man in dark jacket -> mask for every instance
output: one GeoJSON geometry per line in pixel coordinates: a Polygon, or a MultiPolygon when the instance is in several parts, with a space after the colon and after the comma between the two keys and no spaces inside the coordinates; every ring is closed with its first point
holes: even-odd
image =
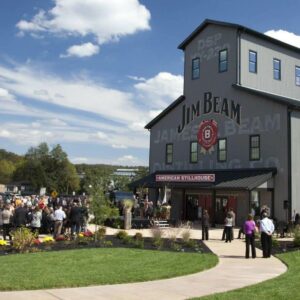
{"type": "Polygon", "coordinates": [[[24,203],[22,203],[15,209],[14,216],[14,226],[17,228],[23,226],[27,226],[25,225],[29,222],[28,217],[28,212],[27,208],[24,207],[24,203]]]}
{"type": "Polygon", "coordinates": [[[77,235],[80,231],[80,227],[82,218],[81,212],[82,214],[82,211],[80,207],[79,207],[77,202],[74,202],[70,212],[71,231],[71,233],[72,237],[76,231],[77,235]]]}

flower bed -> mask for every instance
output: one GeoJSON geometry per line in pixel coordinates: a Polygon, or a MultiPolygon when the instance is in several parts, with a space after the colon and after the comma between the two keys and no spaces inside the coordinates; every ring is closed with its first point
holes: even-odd
{"type": "MultiPolygon", "coordinates": [[[[76,238],[72,240],[67,237],[63,236],[58,237],[56,240],[49,236],[41,239],[34,240],[33,245],[29,248],[27,252],[66,250],[74,249],[91,248],[99,247],[104,248],[110,247],[117,248],[134,248],[165,251],[187,252],[202,253],[212,253],[201,240],[191,239],[187,241],[180,239],[157,238],[143,237],[141,233],[138,233],[134,236],[129,236],[122,232],[116,235],[103,235],[99,235],[96,241],[93,233],[80,233],[76,238]]],[[[5,247],[0,247],[0,255],[20,253],[10,245],[5,245],[5,247]]]]}

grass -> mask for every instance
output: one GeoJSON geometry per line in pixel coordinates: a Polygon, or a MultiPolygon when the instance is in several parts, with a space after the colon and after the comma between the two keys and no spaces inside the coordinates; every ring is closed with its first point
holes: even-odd
{"type": "Polygon", "coordinates": [[[295,251],[282,254],[278,254],[277,257],[283,261],[284,263],[288,265],[288,271],[277,278],[266,281],[265,282],[229,292],[217,294],[209,296],[198,298],[194,298],[194,300],[198,299],[205,300],[238,300],[243,299],[241,300],[266,299],[278,300],[287,299],[300,299],[299,293],[300,283],[300,251],[295,251]]]}
{"type": "Polygon", "coordinates": [[[72,287],[145,281],[173,277],[198,272],[213,267],[217,262],[217,257],[211,254],[187,253],[182,253],[133,249],[115,248],[105,249],[88,249],[45,252],[4,256],[0,257],[0,264],[1,268],[0,277],[0,290],[15,290],[38,289],[64,287],[72,287]]]}

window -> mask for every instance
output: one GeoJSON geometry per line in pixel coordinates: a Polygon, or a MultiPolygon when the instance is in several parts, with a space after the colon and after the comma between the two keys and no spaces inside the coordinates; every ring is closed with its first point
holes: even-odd
{"type": "Polygon", "coordinates": [[[257,73],[257,52],[251,51],[250,49],[249,54],[249,72],[256,73],[257,73]]]}
{"type": "Polygon", "coordinates": [[[166,147],[166,164],[172,164],[173,160],[173,144],[167,144],[166,147]]]}
{"type": "Polygon", "coordinates": [[[296,66],[295,69],[295,82],[297,86],[300,86],[300,67],[298,66],[296,66]]]}
{"type": "Polygon", "coordinates": [[[198,58],[194,58],[192,61],[192,78],[193,80],[196,79],[200,78],[200,59],[198,58]]]}
{"type": "Polygon", "coordinates": [[[218,142],[218,160],[219,162],[223,162],[227,160],[227,141],[224,137],[224,139],[219,139],[218,142]]]}
{"type": "Polygon", "coordinates": [[[281,61],[277,59],[273,59],[273,78],[276,80],[281,80],[281,61]]]}
{"type": "Polygon", "coordinates": [[[250,136],[250,160],[260,160],[260,136],[258,135],[252,135],[254,136],[250,136]]]}
{"type": "Polygon", "coordinates": [[[198,143],[196,142],[191,142],[190,145],[190,162],[193,163],[197,163],[198,161],[198,143]]]}
{"type": "Polygon", "coordinates": [[[219,72],[226,72],[228,67],[228,53],[227,49],[226,49],[219,51],[219,72]]]}

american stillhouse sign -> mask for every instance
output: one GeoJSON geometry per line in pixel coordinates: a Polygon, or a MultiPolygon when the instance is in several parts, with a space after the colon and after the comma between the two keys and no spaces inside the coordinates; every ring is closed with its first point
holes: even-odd
{"type": "Polygon", "coordinates": [[[156,182],[215,182],[215,174],[164,174],[162,175],[156,175],[156,182]]]}

